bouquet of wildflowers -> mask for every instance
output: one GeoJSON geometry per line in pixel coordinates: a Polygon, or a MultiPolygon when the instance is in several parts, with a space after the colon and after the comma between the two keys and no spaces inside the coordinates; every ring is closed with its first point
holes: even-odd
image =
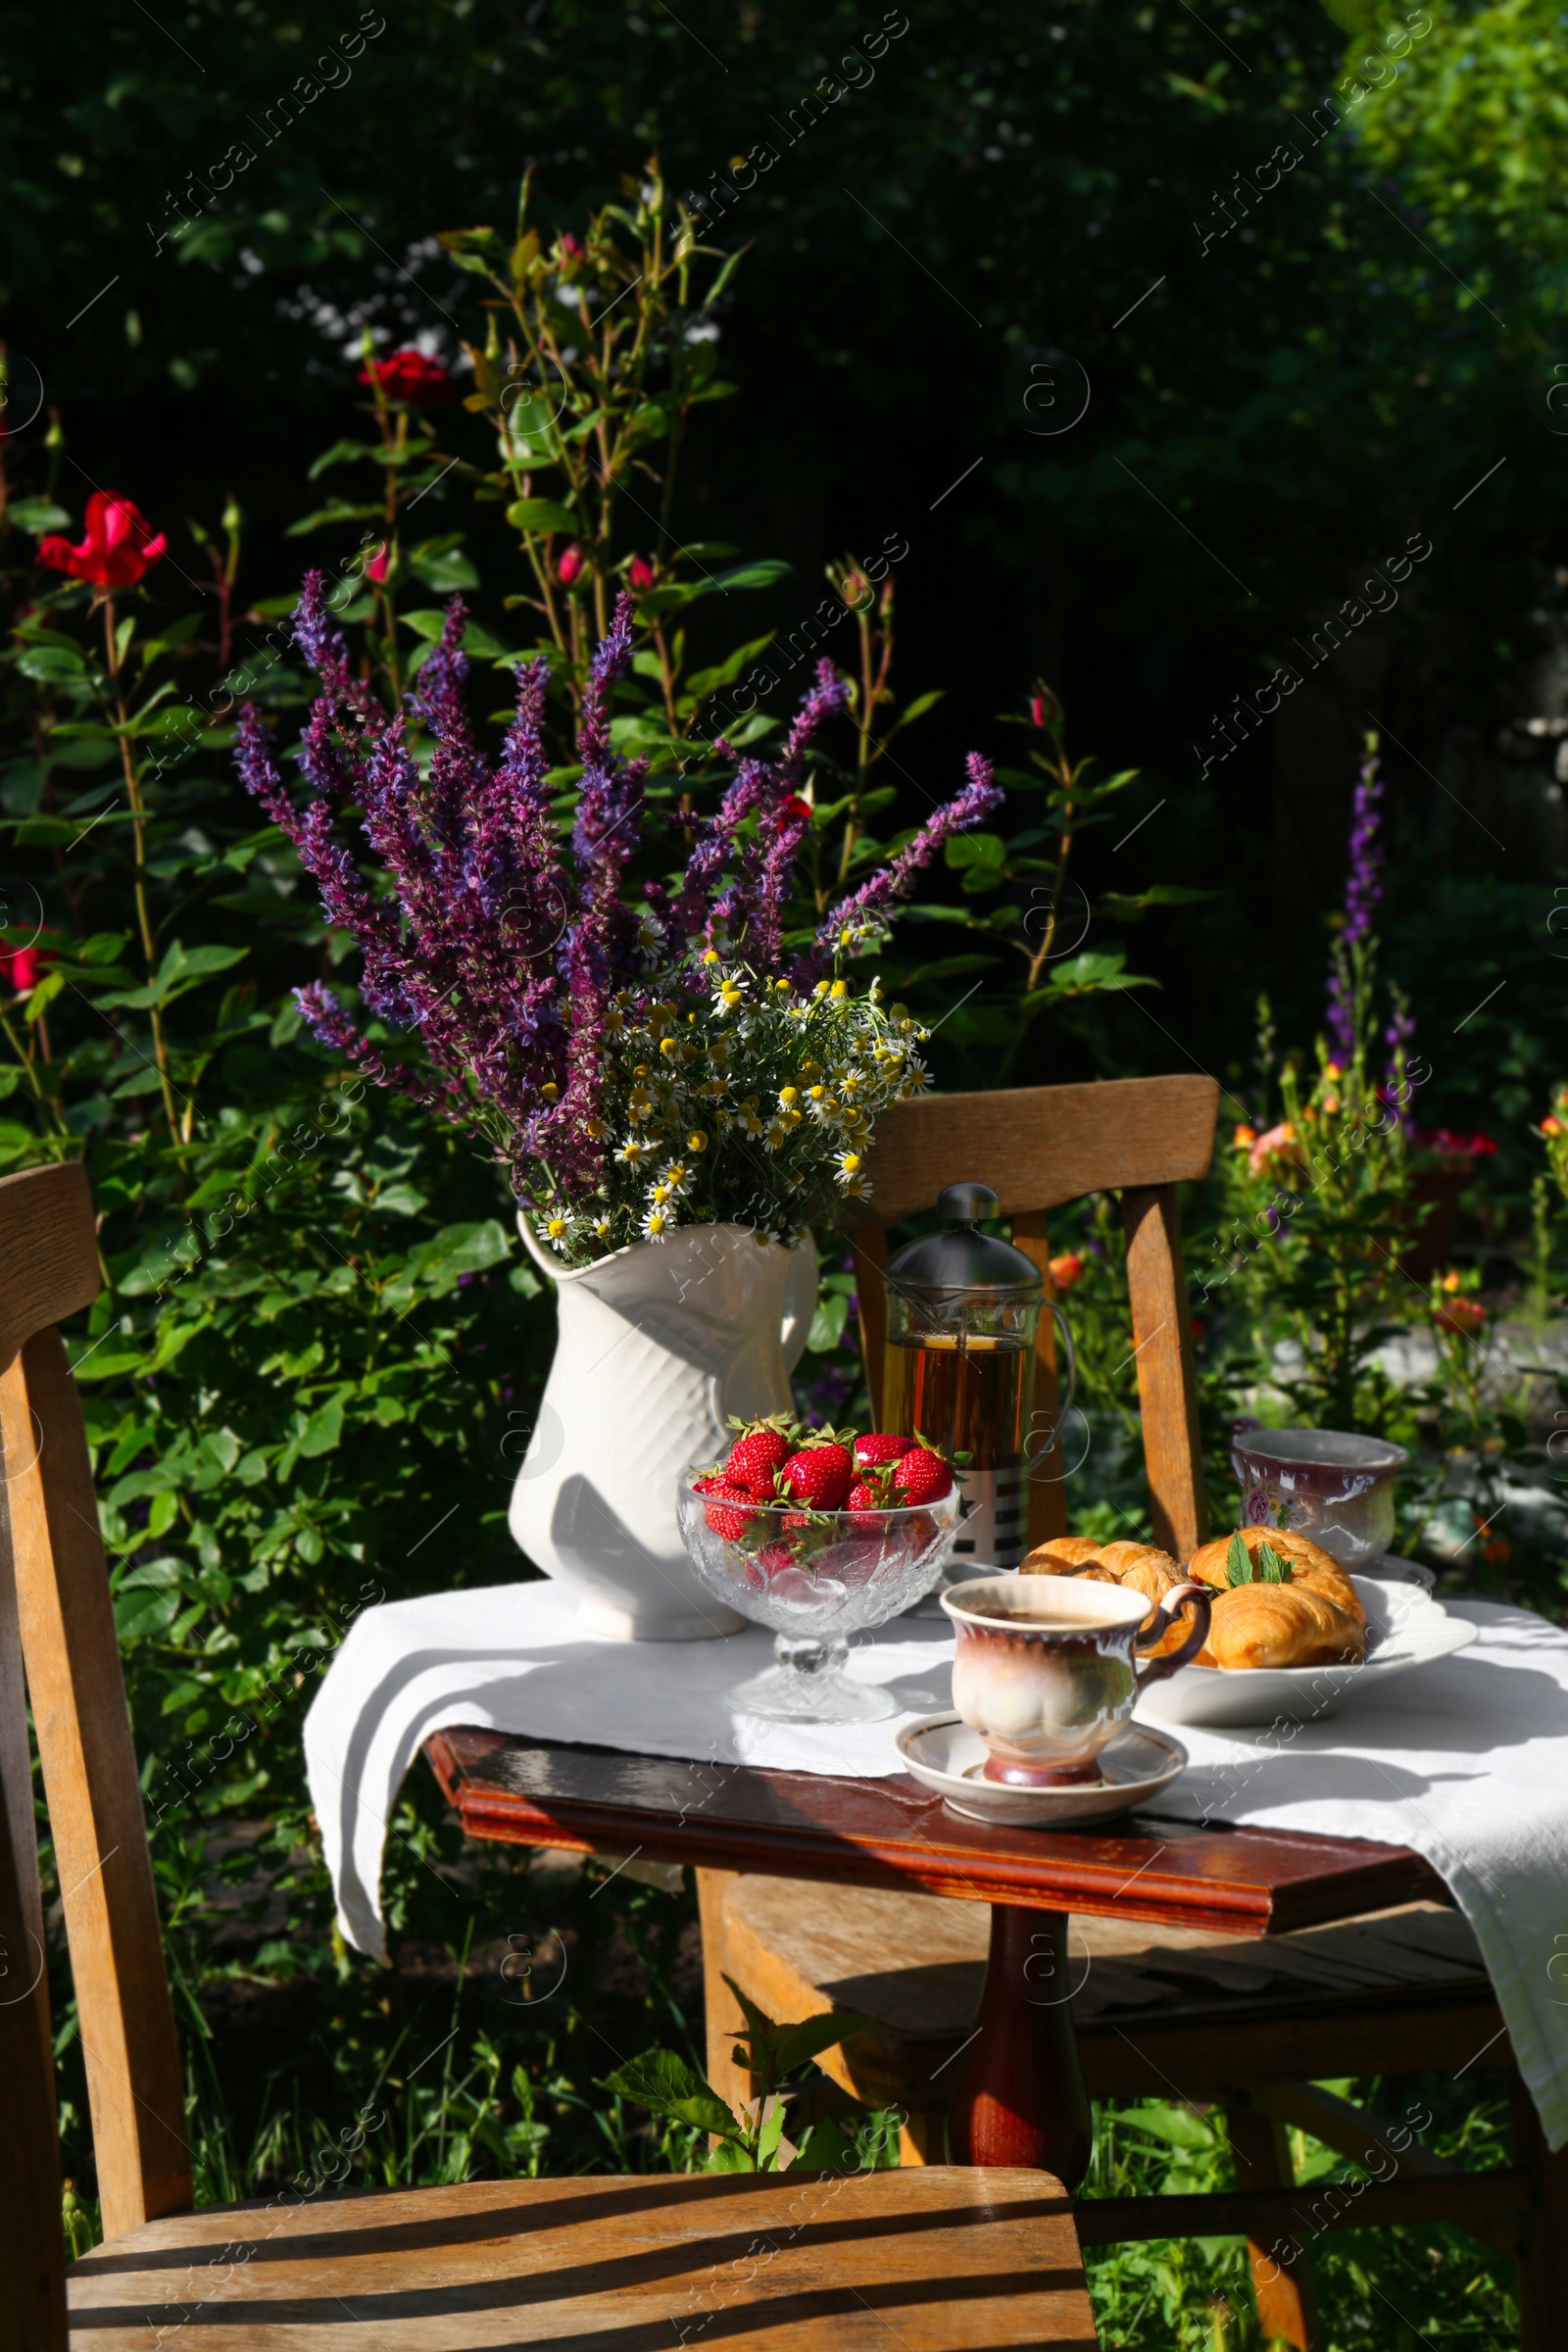
{"type": "Polygon", "coordinates": [[[986,761],[971,754],[968,786],[835,909],[797,955],[787,954],[785,922],[793,861],[813,817],[806,787],[808,747],[846,693],[824,661],[776,763],[740,758],[713,818],[659,810],[645,799],[646,760],[623,760],[612,750],[609,696],[633,655],[629,595],[591,662],[578,743],[582,774],[568,842],[553,811],[543,726],[547,664],[538,660],[519,669],[515,714],[496,761],[476,748],[464,703],[466,611],[456,598],[409,706],[432,738],[427,765],[415,761],[404,715],[390,715],[352,673],[343,640],[330,627],[319,574],[310,574],[296,618],[296,638],[322,682],[297,756],[311,795],[300,808],[283,785],[259,715],[247,709],[238,731],[240,775],[317,880],[325,912],[363,951],[362,1001],[379,1024],[419,1042],[417,1061],[391,1059],[318,981],[296,996],[316,1034],[372,1077],[490,1139],[538,1233],[570,1264],[691,1223],[739,1222],[788,1245],[846,1197],[865,1197],[864,1157],[879,1110],[929,1082],[919,1050],[926,1033],[870,986],[857,994],[840,967],[884,937],[889,910],[949,835],[983,820],[1003,799],[986,761]],[[656,853],[662,830],[685,867],[665,879],[630,873],[647,829],[656,853]],[[369,884],[344,835],[355,817],[385,877],[369,884]]]}

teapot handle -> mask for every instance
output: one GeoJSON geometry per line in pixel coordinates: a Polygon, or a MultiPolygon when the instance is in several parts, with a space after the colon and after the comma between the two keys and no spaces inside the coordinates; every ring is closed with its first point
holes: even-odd
{"type": "Polygon", "coordinates": [[[1172,1587],[1150,1618],[1146,1619],[1135,1637],[1134,1650],[1162,1639],[1178,1610],[1191,1601],[1194,1605],[1195,1625],[1178,1650],[1165,1657],[1149,1659],[1135,1669],[1139,1690],[1170,1674],[1197,1654],[1207,1639],[1215,1591],[1205,1583],[1190,1581],[1172,1587]]]}
{"type": "Polygon", "coordinates": [[[1072,1408],[1076,1380],[1076,1356],[1070,1328],[1060,1308],[1054,1303],[1048,1303],[1046,1310],[1055,1319],[1065,1362],[1066,1377],[1056,1410],[1044,1437],[1024,1458],[1023,1475],[1028,1478],[1052,1452],[1067,1414],[1072,1408]]]}

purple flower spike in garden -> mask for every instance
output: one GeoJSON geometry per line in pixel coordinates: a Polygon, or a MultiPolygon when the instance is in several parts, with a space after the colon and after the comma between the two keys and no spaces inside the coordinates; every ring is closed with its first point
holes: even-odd
{"type": "Polygon", "coordinates": [[[296,995],[317,1036],[373,1079],[486,1136],[542,1237],[570,1264],[687,1224],[746,1220],[785,1243],[868,1188],[862,1165],[878,1110],[928,1083],[917,1023],[842,977],[843,963],[881,942],[894,909],[947,840],[990,815],[1004,798],[987,761],[971,755],[966,788],[828,913],[803,956],[785,956],[794,864],[814,821],[808,763],[819,730],[846,708],[847,690],[824,660],[774,762],[717,748],[735,771],[711,818],[681,813],[678,831],[648,795],[649,762],[616,752],[612,697],[632,662],[634,596],[623,592],[587,670],[577,741],[580,780],[568,827],[557,818],[545,740],[547,664],[537,660],[518,668],[515,712],[497,760],[476,746],[466,705],[466,608],[455,597],[403,712],[390,718],[358,683],[317,573],[307,576],[294,633],[322,683],[297,754],[311,797],[296,805],[254,709],[241,713],[239,774],[315,879],[327,919],[361,949],[360,1020],[318,980],[296,995]],[[645,871],[663,844],[682,857],[682,872],[645,871]],[[385,883],[361,871],[367,850],[385,883]]]}
{"type": "Polygon", "coordinates": [[[1352,806],[1348,867],[1343,927],[1335,945],[1329,980],[1327,1019],[1333,1053],[1344,1066],[1354,1060],[1361,1042],[1365,1005],[1370,994],[1370,961],[1376,913],[1384,896],[1382,818],[1383,784],[1377,735],[1368,734],[1352,806]]]}

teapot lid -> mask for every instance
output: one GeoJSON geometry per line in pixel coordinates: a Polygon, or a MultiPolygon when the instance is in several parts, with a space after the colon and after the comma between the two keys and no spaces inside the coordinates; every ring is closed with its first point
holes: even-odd
{"type": "Polygon", "coordinates": [[[976,1230],[981,1220],[996,1217],[1001,1205],[998,1194],[981,1182],[965,1181],[947,1186],[938,1197],[937,1210],[948,1222],[948,1229],[922,1237],[897,1252],[886,1264],[885,1276],[890,1288],[930,1293],[1042,1291],[1041,1271],[1025,1253],[1008,1244],[976,1230]]]}

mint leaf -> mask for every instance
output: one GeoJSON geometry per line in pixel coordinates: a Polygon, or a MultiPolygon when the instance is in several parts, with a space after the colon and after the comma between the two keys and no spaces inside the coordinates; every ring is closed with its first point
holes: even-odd
{"type": "Polygon", "coordinates": [[[1226,1559],[1227,1584],[1233,1588],[1254,1582],[1252,1564],[1242,1532],[1238,1531],[1231,1538],[1227,1548],[1226,1559]]]}
{"type": "Polygon", "coordinates": [[[1290,1563],[1280,1555],[1266,1542],[1259,1546],[1256,1564],[1262,1583],[1278,1585],[1289,1583],[1293,1578],[1290,1563]]]}

